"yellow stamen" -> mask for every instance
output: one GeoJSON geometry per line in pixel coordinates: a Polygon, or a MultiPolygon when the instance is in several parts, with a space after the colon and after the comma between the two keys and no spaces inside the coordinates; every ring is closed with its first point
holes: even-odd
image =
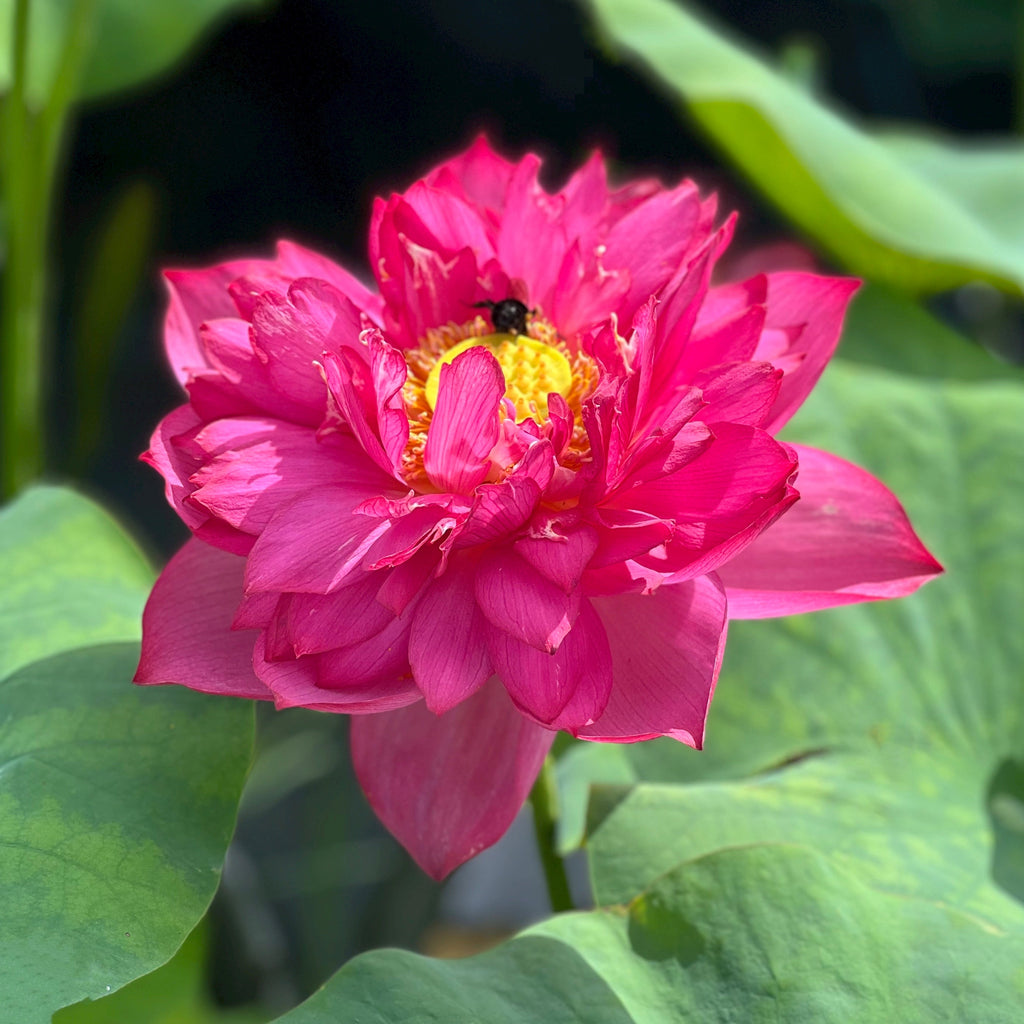
{"type": "Polygon", "coordinates": [[[547,395],[556,392],[565,398],[575,420],[572,438],[560,460],[562,465],[574,469],[589,459],[589,440],[581,418],[582,403],[597,385],[598,372],[596,363],[576,347],[568,343],[542,315],[532,315],[528,325],[529,335],[494,334],[492,326],[481,315],[462,325],[451,323],[427,330],[418,347],[404,351],[409,371],[403,394],[410,425],[410,437],[402,458],[407,481],[424,481],[423,458],[425,444],[437,399],[440,368],[471,347],[485,345],[496,355],[506,380],[506,395],[515,407],[517,423],[532,417],[542,426],[549,415],[547,395]]]}
{"type": "Polygon", "coordinates": [[[531,417],[542,423],[548,416],[547,395],[556,392],[568,399],[573,383],[572,367],[564,354],[555,348],[528,336],[499,333],[465,339],[446,351],[432,367],[425,382],[425,399],[432,410],[436,407],[441,368],[469,349],[476,347],[487,347],[498,360],[506,381],[506,396],[515,406],[517,423],[531,417]]]}

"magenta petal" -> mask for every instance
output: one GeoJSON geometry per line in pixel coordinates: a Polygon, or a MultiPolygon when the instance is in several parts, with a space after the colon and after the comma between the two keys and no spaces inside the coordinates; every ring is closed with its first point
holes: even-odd
{"type": "Polygon", "coordinates": [[[356,582],[329,595],[298,593],[288,595],[286,618],[287,636],[296,655],[317,653],[358,643],[379,634],[396,616],[375,599],[382,581],[373,573],[362,573],[356,582]]]}
{"type": "Polygon", "coordinates": [[[391,617],[380,632],[354,644],[324,652],[318,659],[317,684],[326,690],[344,691],[354,686],[399,680],[404,684],[412,685],[412,677],[408,661],[408,639],[413,609],[409,608],[401,617],[391,617]]]}
{"type": "Polygon", "coordinates": [[[450,566],[448,571],[431,585],[420,600],[415,611],[409,641],[409,660],[415,680],[425,697],[427,706],[434,713],[443,714],[474,693],[492,673],[484,639],[485,623],[474,599],[472,574],[450,566]]]}
{"type": "Polygon", "coordinates": [[[302,493],[330,485],[339,480],[350,482],[355,479],[388,481],[366,472],[368,460],[351,438],[333,434],[318,440],[312,429],[270,419],[235,417],[216,421],[196,436],[195,443],[199,448],[215,446],[208,462],[190,478],[196,489],[188,500],[192,507],[199,506],[229,525],[243,532],[257,536],[276,513],[302,493]]]}
{"type": "Polygon", "coordinates": [[[515,165],[495,152],[490,146],[485,136],[480,134],[466,151],[447,161],[426,175],[424,180],[429,184],[457,189],[469,200],[487,209],[499,210],[503,207],[507,188],[515,165]]]}
{"type": "Polygon", "coordinates": [[[292,279],[313,278],[327,282],[339,291],[359,309],[368,314],[376,324],[380,325],[382,304],[379,296],[373,293],[345,269],[319,254],[286,240],[277,242],[278,265],[282,274],[292,279]]]}
{"type": "Polygon", "coordinates": [[[255,645],[253,656],[254,667],[271,691],[277,708],[304,707],[326,712],[360,715],[371,715],[404,707],[421,699],[421,695],[409,677],[393,676],[327,689],[317,683],[322,655],[312,655],[298,659],[275,662],[266,660],[262,635],[255,645]]]}
{"type": "Polygon", "coordinates": [[[151,593],[144,610],[142,651],[135,681],[141,684],[177,683],[202,692],[268,700],[272,696],[253,671],[253,649],[257,632],[232,630],[232,621],[242,596],[243,559],[211,547],[191,538],[164,568],[151,593]]]}
{"type": "Polygon", "coordinates": [[[323,419],[326,405],[327,390],[319,370],[319,362],[326,345],[325,323],[294,305],[290,296],[266,291],[256,300],[252,314],[251,342],[254,353],[265,365],[267,378],[273,388],[291,403],[308,410],[309,421],[318,426],[323,419]]]}
{"type": "Polygon", "coordinates": [[[607,268],[628,268],[631,285],[619,315],[628,318],[650,296],[663,288],[678,268],[694,238],[694,230],[700,214],[700,199],[693,182],[685,181],[675,189],[663,191],[651,197],[624,216],[609,230],[605,260],[607,268]]]}
{"type": "Polygon", "coordinates": [[[421,244],[426,244],[441,251],[458,251],[468,246],[474,250],[481,265],[494,255],[492,242],[489,236],[485,220],[470,203],[446,190],[432,187],[420,180],[404,193],[405,203],[398,206],[393,213],[395,230],[421,244]],[[409,217],[403,217],[406,207],[416,212],[416,224],[407,223],[409,217]]]}
{"type": "Polygon", "coordinates": [[[535,530],[514,543],[514,551],[542,575],[567,593],[576,589],[588,564],[598,547],[599,533],[591,526],[582,524],[563,531],[552,528],[550,533],[541,535],[535,530]]]}
{"type": "Polygon", "coordinates": [[[427,874],[439,880],[480,851],[496,842],[506,831],[528,795],[555,734],[528,721],[517,712],[499,682],[494,679],[445,715],[436,716],[421,704],[384,715],[375,715],[352,720],[351,737],[353,762],[359,782],[376,814],[427,874]]]}
{"type": "Polygon", "coordinates": [[[794,444],[800,462],[796,484],[801,499],[748,548],[721,568],[720,575],[728,591],[730,616],[738,618],[757,618],[790,614],[867,600],[897,597],[911,593],[943,569],[919,541],[896,497],[878,480],[864,470],[829,453],[794,444]]]}
{"type": "Polygon", "coordinates": [[[475,594],[481,611],[492,624],[516,639],[549,654],[557,649],[575,621],[579,606],[579,595],[577,589],[567,593],[510,550],[497,551],[482,560],[476,573],[475,594]]]}
{"type": "Polygon", "coordinates": [[[478,485],[474,492],[475,500],[470,517],[457,540],[457,546],[464,547],[497,540],[512,534],[529,519],[544,488],[550,483],[554,470],[554,459],[550,442],[546,439],[531,444],[514,470],[499,483],[478,485]]]}
{"type": "Polygon", "coordinates": [[[238,315],[228,290],[232,281],[241,276],[266,274],[273,264],[266,260],[237,260],[198,270],[168,270],[164,272],[169,294],[169,305],[165,323],[165,344],[170,365],[182,385],[188,380],[190,371],[197,371],[206,367],[208,363],[198,335],[198,327],[204,321],[238,315]]]}
{"type": "Polygon", "coordinates": [[[553,729],[564,729],[574,733],[596,720],[604,710],[612,684],[612,664],[604,627],[588,601],[583,600],[576,624],[555,653],[547,654],[519,641],[493,626],[487,630],[488,647],[494,667],[517,706],[540,724],[553,729]]]}
{"type": "Polygon", "coordinates": [[[554,286],[568,246],[560,214],[565,202],[561,197],[548,195],[537,181],[541,162],[537,156],[529,154],[513,168],[505,198],[505,207],[498,229],[497,248],[500,264],[510,277],[525,282],[530,301],[551,309],[554,286]]]}
{"type": "Polygon", "coordinates": [[[371,408],[376,402],[376,395],[373,390],[371,368],[358,354],[347,350],[340,353],[324,353],[322,366],[330,398],[328,423],[338,418],[350,429],[368,456],[382,470],[389,473],[393,468],[393,464],[376,431],[375,415],[371,408]]]}
{"type": "Polygon", "coordinates": [[[713,574],[658,589],[650,595],[624,594],[592,600],[603,622],[611,649],[614,683],[605,711],[594,724],[578,731],[580,739],[631,742],[666,735],[698,748],[702,745],[705,719],[720,667],[726,636],[726,601],[723,587],[713,574]]]}
{"type": "Polygon", "coordinates": [[[718,422],[726,421],[760,428],[767,419],[779,393],[783,377],[783,371],[766,362],[741,362],[715,367],[697,374],[692,383],[700,388],[706,405],[699,411],[702,422],[713,425],[718,422]]]}
{"type": "Polygon", "coordinates": [[[355,507],[372,495],[362,490],[335,485],[304,493],[275,514],[261,534],[251,552],[246,569],[245,584],[247,592],[274,590],[327,594],[339,588],[377,538],[389,528],[390,522],[354,513],[355,507]]]}
{"type": "Polygon", "coordinates": [[[498,408],[506,386],[500,364],[486,347],[475,347],[467,350],[441,369],[437,405],[432,418],[424,451],[424,467],[432,483],[443,490],[460,493],[468,491],[484,480],[489,468],[489,455],[497,440],[499,427],[498,408]]]}
{"type": "Polygon", "coordinates": [[[770,359],[787,370],[767,427],[773,433],[780,429],[801,405],[821,375],[838,342],[846,309],[860,282],[850,278],[830,278],[804,273],[777,273],[768,275],[766,334],[753,359],[770,359]],[[770,329],[799,328],[796,338],[784,353],[762,354],[763,347],[774,347],[770,329]]]}
{"type": "Polygon", "coordinates": [[[200,465],[199,457],[181,443],[182,435],[191,436],[200,423],[191,406],[185,405],[174,410],[161,420],[151,438],[149,450],[142,455],[142,460],[154,467],[165,479],[165,494],[168,502],[178,513],[189,528],[195,530],[209,518],[205,512],[188,504],[185,500],[195,488],[189,479],[200,465]]]}

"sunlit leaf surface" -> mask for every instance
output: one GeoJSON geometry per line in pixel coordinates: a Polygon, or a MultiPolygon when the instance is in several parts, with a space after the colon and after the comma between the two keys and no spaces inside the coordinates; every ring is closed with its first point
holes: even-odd
{"type": "Polygon", "coordinates": [[[100,509],[73,493],[56,489],[33,490],[0,513],[0,744],[0,993],[0,1020],[14,1024],[46,1023],[55,1009],[81,998],[99,998],[168,960],[201,916],[215,891],[250,754],[251,708],[173,688],[137,689],[130,682],[137,658],[138,622],[151,574],[140,554],[100,509]]]}
{"type": "Polygon", "coordinates": [[[498,976],[520,980],[549,1019],[575,1019],[565,1008],[565,979],[595,995],[594,1021],[1009,1021],[1019,1009],[1024,954],[1024,683],[1024,632],[1020,627],[1024,598],[1024,389],[1017,380],[985,380],[983,353],[956,347],[951,337],[942,357],[950,374],[981,379],[947,383],[846,362],[833,365],[789,433],[868,466],[899,493],[925,542],[946,565],[946,574],[909,599],[770,621],[733,624],[703,753],[668,740],[624,746],[578,744],[559,767],[570,820],[562,838],[571,846],[572,817],[595,778],[619,784],[596,788],[591,808],[590,862],[597,901],[608,909],[554,919],[486,955],[454,966],[395,954],[367,954],[341,971],[322,993],[285,1020],[316,1024],[377,1006],[380,1021],[401,1021],[417,992],[425,1020],[523,1020],[515,1003],[474,1018],[471,1009],[498,976]],[[517,963],[542,938],[550,944],[527,980],[517,963]],[[388,989],[405,995],[374,1003],[369,993],[388,989]]]}
{"type": "Polygon", "coordinates": [[[693,11],[667,0],[587,0],[613,50],[649,69],[670,93],[679,97],[699,124],[756,186],[793,222],[851,270],[903,289],[932,293],[982,278],[1016,294],[1024,291],[1024,237],[1019,219],[999,198],[1024,168],[1024,147],[1009,144],[996,151],[971,151],[961,143],[928,138],[909,143],[905,136],[877,137],[791,82],[746,49],[710,29],[693,11]]]}

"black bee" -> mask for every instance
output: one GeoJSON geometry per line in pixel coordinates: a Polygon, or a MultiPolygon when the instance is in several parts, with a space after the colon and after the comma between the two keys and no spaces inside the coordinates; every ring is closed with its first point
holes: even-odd
{"type": "Polygon", "coordinates": [[[527,318],[533,311],[528,309],[524,303],[517,299],[509,297],[499,301],[486,300],[474,304],[474,308],[489,308],[492,323],[496,331],[516,335],[525,335],[527,325],[527,318]]]}

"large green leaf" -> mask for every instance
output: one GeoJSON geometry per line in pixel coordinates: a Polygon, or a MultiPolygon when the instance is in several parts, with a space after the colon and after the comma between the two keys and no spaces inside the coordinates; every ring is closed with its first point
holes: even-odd
{"type": "Polygon", "coordinates": [[[0,510],[0,664],[0,679],[32,661],[66,650],[90,645],[138,639],[141,607],[152,581],[152,572],[143,555],[105,512],[73,492],[52,488],[38,488],[27,492],[15,503],[0,510]]]}
{"type": "MultiPolygon", "coordinates": [[[[953,663],[944,647],[965,634],[980,658],[1002,649],[1002,678],[1008,702],[1013,699],[1014,622],[1024,608],[1023,569],[1014,576],[1012,560],[1024,543],[1024,530],[1015,520],[1012,489],[1024,490],[1018,453],[1024,376],[1020,370],[997,362],[905,299],[872,285],[854,302],[840,353],[849,360],[834,363],[790,429],[788,436],[838,453],[880,474],[901,496],[924,535],[950,571],[910,599],[887,605],[850,608],[777,622],[732,624],[722,682],[716,692],[705,750],[699,754],[670,740],[628,746],[577,744],[559,761],[558,772],[564,807],[558,841],[563,852],[577,848],[583,838],[586,795],[590,785],[731,779],[762,772],[836,742],[848,743],[849,706],[864,699],[878,707],[874,690],[859,680],[897,671],[885,654],[899,651],[916,671],[926,656],[932,666],[944,661],[948,672],[929,675],[927,684],[959,701],[948,688],[966,685],[954,670],[968,672],[970,656],[953,663]],[[914,379],[848,365],[881,363],[914,374],[914,379]],[[993,385],[972,387],[941,384],[943,376],[993,385]],[[989,523],[993,539],[979,552],[981,523],[989,523]],[[917,635],[922,650],[907,649],[904,637],[917,635]],[[968,597],[962,591],[968,579],[975,591],[968,597]],[[749,679],[770,678],[768,688],[749,679]],[[841,695],[842,707],[834,707],[833,696],[841,695]],[[1018,386],[995,386],[1001,380],[1018,386]]],[[[916,723],[917,707],[898,710],[913,694],[886,690],[885,699],[897,703],[893,715],[916,723]]],[[[877,726],[887,736],[890,724],[877,726]]]]}
{"type": "Polygon", "coordinates": [[[589,1024],[629,1024],[632,1020],[615,995],[579,953],[558,937],[557,928],[551,936],[542,930],[512,940],[497,950],[464,960],[436,960],[396,950],[373,952],[353,959],[305,1003],[278,1019],[284,1024],[336,1024],[343,1021],[389,1024],[550,1024],[555,1021],[577,1021],[589,1024]]]}
{"type": "Polygon", "coordinates": [[[243,704],[208,698],[178,688],[137,690],[130,682],[136,661],[139,614],[152,576],[136,549],[98,508],[72,492],[39,488],[0,513],[0,571],[6,583],[0,599],[0,975],[0,1022],[42,1024],[62,1005],[111,992],[169,959],[203,913],[213,894],[231,831],[251,748],[251,710],[243,704]]]}
{"type": "Polygon", "coordinates": [[[625,906],[562,916],[544,922],[489,953],[465,961],[437,961],[391,950],[359,957],[336,974],[316,996],[279,1020],[284,1024],[333,1024],[338,1021],[371,1021],[375,1024],[456,1024],[578,1021],[590,1024],[704,1024],[732,1022],[806,1024],[853,1021],[1008,1024],[1020,996],[1020,952],[974,918],[935,903],[905,900],[872,886],[812,850],[787,844],[736,847],[676,866],[625,906]]]}
{"type": "Polygon", "coordinates": [[[856,296],[848,312],[839,353],[842,359],[882,367],[923,378],[938,380],[953,378],[966,381],[1013,380],[1024,383],[1024,369],[1001,361],[979,345],[972,343],[914,302],[883,286],[868,283],[856,296]]]}
{"type": "MultiPolygon", "coordinates": [[[[820,951],[840,950],[851,957],[841,977],[873,999],[891,988],[908,968],[907,939],[919,929],[914,963],[948,967],[947,947],[956,935],[959,975],[933,979],[951,1007],[943,1016],[861,1013],[855,1019],[1012,1020],[1021,995],[1019,963],[1024,962],[1024,825],[1024,524],[1019,513],[1024,497],[1024,389],[1017,383],[940,384],[839,364],[832,367],[794,425],[793,435],[844,455],[879,473],[902,497],[922,535],[945,564],[948,573],[909,599],[778,620],[734,624],[702,754],[665,742],[635,746],[604,761],[599,749],[571,753],[561,770],[578,792],[585,772],[620,780],[657,779],[632,787],[599,787],[592,805],[591,869],[599,902],[626,903],[674,873],[691,885],[689,863],[749,844],[775,844],[758,862],[734,867],[735,885],[716,897],[731,907],[749,889],[762,890],[775,907],[773,928],[782,935],[809,921],[798,883],[773,879],[792,843],[815,852],[845,883],[813,918],[814,944],[773,953],[776,976],[799,973],[826,984],[833,970],[820,951]],[[864,908],[885,898],[885,928],[866,935],[858,956],[847,941],[864,908]],[[966,1017],[959,1002],[967,979],[989,995],[966,1017]]],[[[838,1006],[807,1020],[851,1020],[838,1006]]],[[[748,1019],[738,1000],[735,1019],[748,1019]]]]}
{"type": "MultiPolygon", "coordinates": [[[[835,363],[794,424],[791,436],[839,452],[876,472],[899,492],[924,538],[946,565],[947,574],[908,599],[771,621],[734,624],[703,753],[667,741],[627,746],[579,744],[559,764],[570,811],[596,769],[624,786],[600,788],[593,806],[590,858],[599,911],[553,918],[486,955],[453,964],[392,952],[367,954],[343,968],[317,996],[282,1020],[295,1024],[364,1019],[380,1022],[516,1020],[831,1022],[1010,1022],[1017,1019],[1024,988],[1024,703],[1022,695],[1024,580],[1024,388],[1017,379],[989,379],[990,360],[949,336],[941,347],[944,366],[966,380],[943,382],[850,363],[835,363]],[[567,1004],[567,990],[590,1003],[567,1004]]],[[[918,328],[929,322],[892,300],[918,328]]]]}
{"type": "MultiPolygon", "coordinates": [[[[93,98],[131,86],[167,69],[180,58],[213,23],[227,16],[234,9],[258,6],[266,0],[175,0],[174,4],[148,0],[83,0],[92,4],[93,16],[87,41],[88,49],[77,93],[83,98],[93,98]]],[[[50,91],[67,40],[66,34],[74,9],[82,0],[32,0],[29,26],[28,95],[31,103],[40,104],[50,91]]],[[[12,28],[15,0],[0,0],[0,93],[7,92],[11,79],[12,28]]]]}
{"type": "Polygon", "coordinates": [[[97,1001],[86,1001],[61,1009],[53,1016],[53,1024],[265,1024],[270,1015],[250,1007],[226,1011],[214,1003],[207,980],[208,952],[208,928],[201,924],[188,938],[172,959],[157,970],[140,978],[109,996],[97,1001]]]}
{"type": "Polygon", "coordinates": [[[977,167],[986,180],[1024,162],[1023,148],[1009,145],[997,156],[957,152],[956,144],[927,143],[928,152],[877,139],[771,69],[766,63],[707,27],[695,14],[669,0],[589,0],[613,45],[644,64],[685,102],[692,116],[758,188],[798,226],[853,271],[910,291],[935,292],[981,278],[1015,293],[1024,292],[1024,249],[1019,217],[995,196],[978,202],[984,191],[974,182],[969,168],[977,167]],[[953,160],[968,173],[936,172],[936,166],[953,160]]]}

